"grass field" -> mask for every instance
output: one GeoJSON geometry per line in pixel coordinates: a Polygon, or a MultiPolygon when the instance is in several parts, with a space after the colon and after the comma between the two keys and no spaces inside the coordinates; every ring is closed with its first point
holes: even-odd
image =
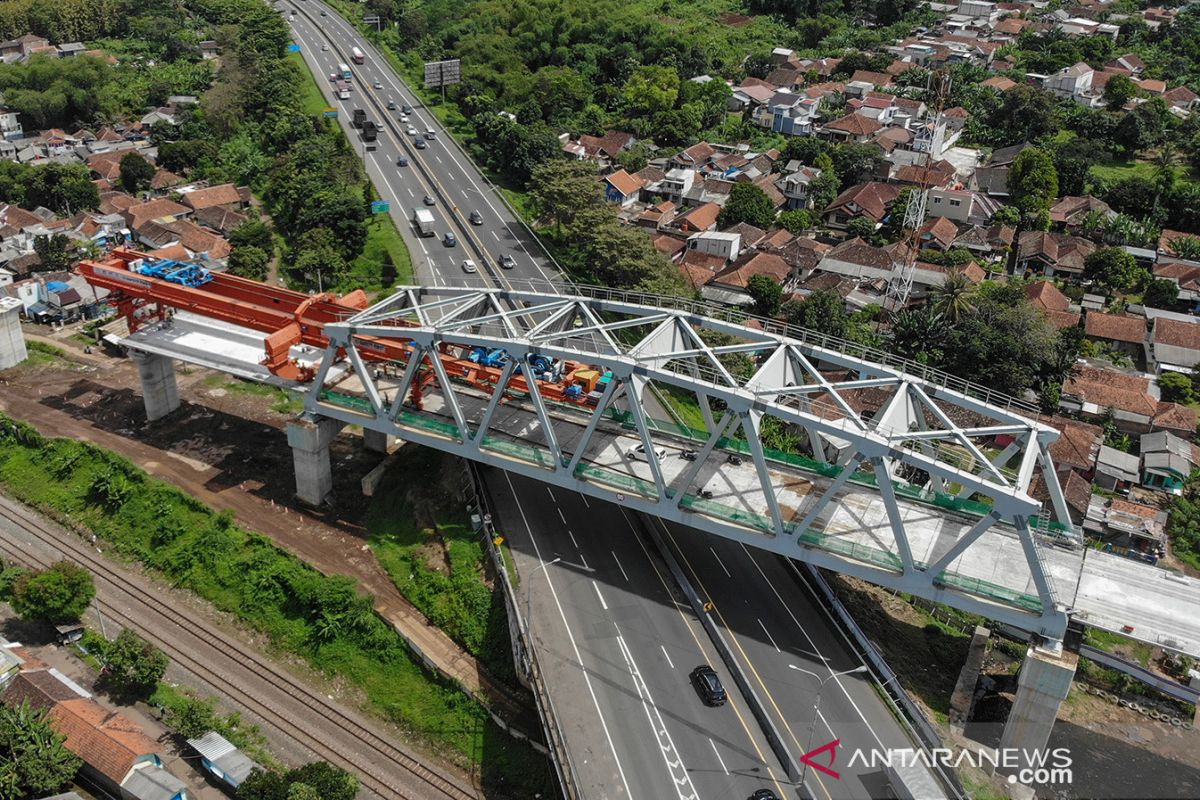
{"type": "MultiPolygon", "coordinates": [[[[1151,163],[1139,161],[1126,161],[1124,162],[1111,162],[1101,165],[1091,166],[1090,173],[1095,177],[1109,183],[1115,183],[1130,177],[1140,177],[1151,181],[1155,179],[1157,168],[1151,163]]],[[[1184,182],[1196,182],[1189,170],[1183,166],[1176,166],[1174,169],[1177,179],[1184,182]]]]}

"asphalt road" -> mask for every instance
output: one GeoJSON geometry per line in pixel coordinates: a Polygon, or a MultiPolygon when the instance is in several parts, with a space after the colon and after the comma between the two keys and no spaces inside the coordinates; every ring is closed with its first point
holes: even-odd
{"type": "Polygon", "coordinates": [[[674,586],[664,565],[635,534],[630,520],[619,506],[599,502],[522,477],[488,469],[485,474],[498,519],[497,531],[508,539],[522,581],[518,589],[557,715],[563,722],[572,768],[586,797],[661,800],[738,800],[765,786],[783,798],[799,796],[784,781],[784,773],[692,611],[674,586]],[[730,702],[718,708],[704,706],[689,680],[689,672],[700,663],[714,666],[729,691],[730,702]]]}
{"type": "Polygon", "coordinates": [[[333,10],[314,0],[279,1],[274,5],[285,12],[301,53],[351,142],[364,157],[368,172],[382,198],[391,202],[391,213],[412,254],[417,282],[429,285],[497,285],[522,289],[550,290],[559,276],[536,241],[496,195],[497,190],[472,163],[429,110],[397,76],[379,52],[333,10]],[[434,197],[435,237],[419,237],[411,222],[413,208],[422,207],[425,195],[434,197]],[[381,128],[375,150],[369,150],[351,121],[355,108],[363,108],[381,128]],[[344,62],[354,74],[350,99],[336,99],[330,75],[344,62]],[[353,64],[350,53],[355,46],[366,54],[363,65],[353,64]],[[480,271],[469,275],[461,266],[467,257],[475,261],[480,271]],[[500,256],[509,255],[516,264],[511,270],[498,267],[500,256]],[[414,108],[407,123],[398,122],[405,103],[414,108]],[[456,246],[446,247],[441,239],[449,231],[459,240],[456,246]],[[475,226],[468,220],[472,212],[478,212],[483,223],[475,226]],[[401,153],[408,159],[408,167],[397,166],[401,153]],[[427,143],[424,150],[415,149],[418,138],[427,143]],[[387,102],[392,100],[398,108],[388,111],[387,102]],[[426,139],[424,132],[433,129],[435,137],[426,139]]]}

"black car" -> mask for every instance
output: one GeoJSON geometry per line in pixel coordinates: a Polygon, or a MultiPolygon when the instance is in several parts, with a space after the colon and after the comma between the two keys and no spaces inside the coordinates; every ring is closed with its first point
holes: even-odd
{"type": "Polygon", "coordinates": [[[436,205],[435,199],[430,195],[425,195],[423,201],[426,206],[432,206],[436,205]]]}
{"type": "Polygon", "coordinates": [[[483,224],[483,219],[481,215],[478,211],[472,211],[469,217],[471,224],[479,226],[483,224]]]}
{"type": "Polygon", "coordinates": [[[397,158],[397,166],[404,167],[408,166],[408,160],[406,156],[402,155],[397,158]]]}
{"type": "Polygon", "coordinates": [[[706,705],[713,706],[719,706],[724,704],[727,698],[726,691],[719,677],[713,668],[705,664],[697,667],[690,673],[691,680],[706,705]]]}
{"type": "Polygon", "coordinates": [[[390,110],[395,110],[396,108],[396,104],[394,100],[388,100],[387,105],[387,109],[390,110]]]}
{"type": "Polygon", "coordinates": [[[407,115],[413,113],[413,109],[409,104],[404,104],[401,109],[402,113],[407,115]]]}
{"type": "Polygon", "coordinates": [[[747,800],[779,800],[778,797],[771,789],[757,789],[747,800]]]}
{"type": "Polygon", "coordinates": [[[427,146],[425,141],[421,139],[415,139],[414,146],[419,150],[424,150],[427,146]]]}
{"type": "Polygon", "coordinates": [[[452,232],[448,232],[444,234],[443,242],[444,246],[448,247],[452,247],[456,246],[457,242],[456,238],[452,232]]]}

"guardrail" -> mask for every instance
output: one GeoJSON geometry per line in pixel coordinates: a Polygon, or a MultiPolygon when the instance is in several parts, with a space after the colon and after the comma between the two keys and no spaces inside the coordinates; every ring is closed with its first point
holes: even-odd
{"type": "MultiPolygon", "coordinates": [[[[864,660],[892,705],[897,717],[923,746],[931,749],[945,747],[941,735],[900,684],[898,677],[849,613],[817,568],[807,564],[803,565],[804,571],[791,559],[785,559],[802,588],[815,597],[831,617],[849,645],[864,660]]],[[[937,763],[934,768],[944,787],[956,798],[964,799],[970,797],[956,774],[937,763]]]]}
{"type": "Polygon", "coordinates": [[[483,515],[482,533],[486,547],[502,586],[511,631],[516,631],[513,640],[516,665],[519,672],[524,672],[534,696],[546,741],[548,754],[554,767],[566,800],[581,800],[582,796],[572,770],[569,753],[552,699],[545,689],[536,649],[528,638],[528,627],[522,616],[510,575],[502,555],[492,536],[490,502],[477,466],[468,460],[467,467],[475,494],[477,506],[483,515]]]}

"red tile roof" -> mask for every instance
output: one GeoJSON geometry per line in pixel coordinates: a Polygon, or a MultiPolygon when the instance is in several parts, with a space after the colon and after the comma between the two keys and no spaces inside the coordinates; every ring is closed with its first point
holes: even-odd
{"type": "Polygon", "coordinates": [[[1146,332],[1146,322],[1144,317],[1109,314],[1096,311],[1089,311],[1085,318],[1084,332],[1086,336],[1115,341],[1125,342],[1139,345],[1144,343],[1146,332]]]}
{"type": "Polygon", "coordinates": [[[1066,311],[1070,305],[1070,300],[1051,281],[1043,280],[1028,284],[1025,288],[1025,295],[1033,305],[1045,311],[1066,311]]]}
{"type": "Polygon", "coordinates": [[[717,204],[710,202],[695,208],[681,215],[677,219],[679,226],[688,230],[701,231],[709,230],[714,227],[721,209],[717,204]]]}
{"type": "Polygon", "coordinates": [[[847,133],[852,136],[866,136],[874,133],[883,127],[878,121],[854,112],[824,125],[823,129],[847,133]]]}
{"type": "Polygon", "coordinates": [[[1116,371],[1084,366],[1075,369],[1064,384],[1062,394],[1078,397],[1084,402],[1096,405],[1102,409],[1110,407],[1149,417],[1154,415],[1158,409],[1158,402],[1149,395],[1149,381],[1145,378],[1116,371]]]}
{"type": "Polygon", "coordinates": [[[763,252],[750,252],[739,257],[733,264],[713,277],[713,282],[736,287],[745,288],[750,278],[757,275],[769,275],[781,284],[786,281],[792,271],[790,267],[779,255],[763,252]]]}
{"type": "Polygon", "coordinates": [[[1103,439],[1103,430],[1098,426],[1055,416],[1048,421],[1051,426],[1060,430],[1060,437],[1049,446],[1051,457],[1057,467],[1069,467],[1087,472],[1094,467],[1103,439]]]}
{"type": "Polygon", "coordinates": [[[1190,436],[1195,432],[1197,425],[1197,415],[1193,409],[1176,403],[1160,402],[1152,419],[1152,423],[1155,427],[1164,428],[1181,433],[1185,436],[1190,436]]]}
{"type": "Polygon", "coordinates": [[[1154,344],[1160,344],[1196,350],[1200,350],[1200,324],[1160,317],[1155,320],[1153,333],[1151,339],[1154,344]]]}
{"type": "Polygon", "coordinates": [[[900,194],[901,189],[895,185],[876,182],[868,182],[853,186],[842,193],[825,209],[825,213],[853,204],[859,208],[863,214],[871,217],[878,223],[886,214],[888,209],[900,194]]]}
{"type": "Polygon", "coordinates": [[[58,702],[49,713],[50,723],[57,732],[65,736],[65,746],[84,760],[84,762],[119,785],[123,782],[135,764],[144,757],[157,752],[158,746],[133,721],[118,713],[107,710],[93,700],[78,698],[58,702]]]}
{"type": "Polygon", "coordinates": [[[237,205],[241,202],[236,186],[231,183],[183,193],[181,199],[183,204],[195,210],[216,206],[237,205]]]}
{"type": "Polygon", "coordinates": [[[850,78],[850,82],[865,82],[877,86],[887,86],[892,84],[892,76],[887,73],[875,72],[867,70],[856,70],[850,78]]]}

